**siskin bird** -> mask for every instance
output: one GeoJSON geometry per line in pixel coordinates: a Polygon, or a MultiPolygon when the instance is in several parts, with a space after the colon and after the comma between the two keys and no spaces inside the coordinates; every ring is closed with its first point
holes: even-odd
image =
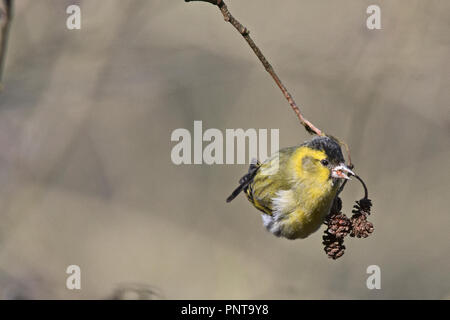
{"type": "Polygon", "coordinates": [[[247,174],[240,179],[239,185],[228,198],[227,202],[231,201],[243,190],[248,199],[262,214],[263,223],[267,230],[279,237],[290,239],[305,238],[320,228],[330,210],[342,181],[349,178],[349,175],[355,175],[345,164],[339,143],[334,138],[319,136],[312,139],[298,146],[282,149],[262,163],[253,160],[247,174]]]}

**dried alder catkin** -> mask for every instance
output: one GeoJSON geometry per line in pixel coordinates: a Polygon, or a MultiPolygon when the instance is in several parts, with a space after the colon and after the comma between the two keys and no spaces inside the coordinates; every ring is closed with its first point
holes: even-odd
{"type": "Polygon", "coordinates": [[[357,201],[352,211],[353,215],[349,218],[341,212],[342,206],[342,200],[338,197],[336,197],[329,214],[325,220],[327,227],[323,236],[323,240],[324,250],[328,256],[330,258],[335,260],[343,255],[345,251],[344,238],[348,235],[359,238],[366,238],[373,232],[374,228],[372,223],[367,220],[367,216],[370,214],[372,205],[371,200],[366,197],[357,201]]]}

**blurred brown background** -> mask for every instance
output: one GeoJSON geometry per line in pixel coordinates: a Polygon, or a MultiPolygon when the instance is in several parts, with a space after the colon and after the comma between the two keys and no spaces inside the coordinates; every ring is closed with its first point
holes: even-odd
{"type": "MultiPolygon", "coordinates": [[[[278,239],[264,230],[259,213],[242,197],[227,205],[225,200],[248,165],[173,165],[170,158],[172,130],[179,128],[193,129],[193,120],[203,120],[203,128],[280,128],[280,148],[297,144],[309,138],[274,84],[239,34],[224,20],[217,8],[206,3],[154,0],[106,0],[100,1],[16,0],[0,103],[0,298],[106,298],[123,283],[147,284],[159,289],[165,298],[248,298],[252,299],[355,298],[373,299],[450,298],[450,244],[449,240],[450,140],[449,95],[450,77],[450,0],[351,0],[227,1],[230,11],[246,25],[306,115],[317,126],[349,143],[358,174],[365,178],[374,202],[375,235],[365,240],[348,239],[346,254],[338,261],[330,261],[322,250],[321,231],[304,240],[292,241],[278,239]],[[82,30],[66,30],[66,6],[73,3],[82,5],[82,30]],[[82,291],[66,290],[67,265],[78,264],[82,271],[82,291]],[[373,3],[381,6],[382,30],[366,29],[366,7],[373,3]],[[366,267],[373,264],[381,266],[381,290],[366,289],[366,267]]],[[[363,195],[358,183],[350,183],[343,194],[344,208],[348,214],[354,201],[363,195]]]]}

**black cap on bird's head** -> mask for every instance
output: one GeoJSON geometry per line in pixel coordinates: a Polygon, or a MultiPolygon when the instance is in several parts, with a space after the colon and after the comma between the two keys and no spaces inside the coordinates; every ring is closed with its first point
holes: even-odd
{"type": "Polygon", "coordinates": [[[341,163],[345,161],[339,143],[334,139],[327,136],[316,136],[309,141],[305,143],[308,147],[317,150],[324,151],[327,156],[329,161],[336,163],[341,163]]]}
{"type": "Polygon", "coordinates": [[[327,160],[329,161],[329,165],[331,172],[331,177],[338,179],[349,179],[348,175],[355,175],[345,164],[345,160],[343,156],[340,144],[334,138],[326,136],[317,136],[304,143],[305,145],[313,149],[323,151],[327,156],[327,160]]]}

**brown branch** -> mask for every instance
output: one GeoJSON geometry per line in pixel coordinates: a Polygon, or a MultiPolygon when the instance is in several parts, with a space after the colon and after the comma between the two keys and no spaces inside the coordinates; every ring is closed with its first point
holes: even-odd
{"type": "Polygon", "coordinates": [[[263,65],[266,70],[272,77],[278,86],[289,103],[291,107],[296,114],[301,123],[310,134],[316,134],[323,137],[324,133],[316,127],[309,121],[303,116],[299,108],[291,95],[283,84],[273,68],[249,35],[250,31],[245,27],[236,19],[232,16],[223,0],[185,0],[185,2],[198,1],[207,2],[217,6],[220,10],[224,17],[225,21],[231,23],[244,38],[247,42],[256,55],[263,65]]]}
{"type": "Polygon", "coordinates": [[[1,89],[2,76],[5,62],[7,45],[8,37],[12,15],[12,4],[13,0],[0,0],[0,91],[1,89]]]}

